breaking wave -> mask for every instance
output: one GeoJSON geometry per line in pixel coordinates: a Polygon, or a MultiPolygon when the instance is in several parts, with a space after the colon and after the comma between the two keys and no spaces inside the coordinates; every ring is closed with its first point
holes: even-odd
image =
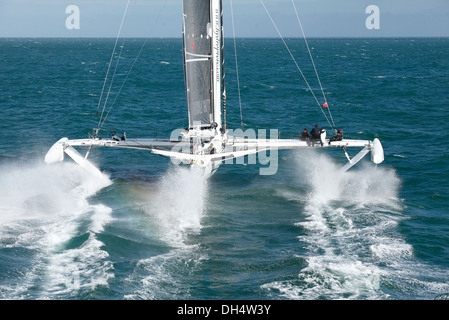
{"type": "Polygon", "coordinates": [[[393,170],[362,163],[358,167],[346,172],[339,171],[339,166],[328,157],[313,151],[297,153],[295,159],[297,180],[304,184],[304,192],[296,199],[304,205],[299,221],[295,224],[300,232],[298,240],[308,253],[302,257],[308,265],[300,271],[294,279],[264,284],[262,288],[290,299],[388,299],[389,295],[384,287],[386,279],[391,279],[393,272],[397,276],[399,269],[413,257],[413,247],[403,239],[398,231],[398,225],[404,217],[402,213],[403,209],[399,194],[401,182],[393,170]]]}
{"type": "Polygon", "coordinates": [[[136,283],[137,290],[133,294],[126,295],[126,299],[164,299],[189,297],[188,286],[182,282],[189,280],[189,275],[200,267],[203,260],[208,258],[199,249],[198,245],[190,241],[191,236],[198,234],[202,228],[202,220],[205,214],[208,197],[208,180],[202,168],[192,167],[172,166],[158,182],[156,188],[141,190],[141,196],[146,197],[146,203],[144,207],[145,218],[149,228],[155,233],[157,239],[165,244],[165,252],[139,261],[134,271],[126,280],[130,283],[136,283]]]}
{"type": "Polygon", "coordinates": [[[95,290],[99,285],[107,286],[108,279],[112,277],[112,264],[108,259],[108,253],[102,249],[103,243],[97,239],[96,233],[101,232],[106,224],[111,220],[111,209],[103,205],[92,205],[88,198],[112,183],[106,175],[101,179],[91,177],[80,167],[71,163],[61,163],[56,165],[33,164],[25,167],[4,165],[0,168],[0,251],[16,252],[21,261],[3,261],[4,265],[15,264],[19,271],[13,278],[15,283],[3,282],[0,288],[0,296],[4,298],[31,298],[43,299],[82,295],[83,292],[95,290]]]}

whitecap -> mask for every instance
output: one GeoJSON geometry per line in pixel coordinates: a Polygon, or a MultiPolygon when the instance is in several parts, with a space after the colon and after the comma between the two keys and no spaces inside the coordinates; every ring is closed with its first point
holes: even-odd
{"type": "Polygon", "coordinates": [[[202,261],[208,257],[198,249],[198,245],[190,241],[191,236],[200,234],[208,200],[208,180],[202,168],[194,167],[172,166],[157,183],[157,185],[146,190],[140,190],[140,197],[146,197],[146,203],[143,207],[147,224],[146,229],[152,230],[152,235],[165,244],[166,252],[139,260],[135,268],[126,281],[130,286],[135,287],[132,293],[125,295],[125,299],[163,299],[189,297],[189,293],[182,281],[189,278],[189,274],[201,266],[202,261]]]}
{"type": "MultiPolygon", "coordinates": [[[[307,252],[303,257],[308,265],[299,270],[296,279],[264,284],[261,288],[290,299],[385,299],[389,296],[382,291],[381,284],[385,271],[379,257],[373,253],[381,254],[384,245],[389,243],[397,225],[397,220],[402,210],[401,204],[398,196],[400,181],[393,170],[362,163],[347,172],[341,172],[340,167],[344,164],[339,164],[329,157],[314,150],[295,153],[296,163],[295,173],[299,183],[307,187],[308,193],[302,195],[303,211],[299,213],[302,220],[294,224],[302,227],[298,240],[307,252]]],[[[412,248],[401,240],[396,240],[405,250],[402,259],[407,258],[406,253],[412,248]]]]}
{"type": "Polygon", "coordinates": [[[111,209],[101,204],[92,206],[88,198],[112,183],[106,175],[101,179],[89,176],[83,169],[73,163],[62,163],[54,165],[35,164],[24,167],[11,165],[0,167],[0,201],[2,205],[0,216],[0,248],[6,247],[19,250],[24,247],[30,256],[29,263],[23,277],[17,278],[16,283],[22,288],[19,292],[6,287],[4,291],[12,291],[16,295],[38,298],[50,298],[63,293],[76,295],[87,283],[90,290],[99,284],[104,284],[114,275],[107,270],[112,270],[112,264],[107,261],[108,253],[101,248],[105,245],[95,237],[95,232],[101,232],[110,219],[111,209]],[[83,220],[91,216],[93,220],[89,231],[83,229],[83,220]],[[88,237],[78,244],[69,244],[75,239],[84,235],[88,237]]]}

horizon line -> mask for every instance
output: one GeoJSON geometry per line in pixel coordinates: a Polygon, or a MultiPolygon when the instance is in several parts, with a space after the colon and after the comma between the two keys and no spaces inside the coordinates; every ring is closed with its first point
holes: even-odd
{"type": "MultiPolygon", "coordinates": [[[[439,35],[425,36],[408,36],[393,35],[389,36],[310,36],[305,39],[387,39],[406,39],[429,38],[449,38],[449,35],[445,35],[437,36],[439,35]]],[[[116,39],[116,37],[110,36],[0,36],[0,39],[116,39]]],[[[159,40],[168,39],[177,39],[182,40],[182,36],[153,37],[139,36],[123,36],[118,39],[161,39],[159,40]]],[[[234,38],[238,39],[279,39],[279,37],[271,36],[240,36],[234,38]]],[[[297,37],[294,36],[290,37],[283,37],[286,39],[304,39],[304,37],[297,37]]],[[[234,37],[224,37],[224,39],[231,39],[234,37]]]]}

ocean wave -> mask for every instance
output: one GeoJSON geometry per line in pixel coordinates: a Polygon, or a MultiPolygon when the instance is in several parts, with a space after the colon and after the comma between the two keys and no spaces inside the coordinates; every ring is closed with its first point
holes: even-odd
{"type": "Polygon", "coordinates": [[[397,227],[397,221],[401,214],[401,205],[398,195],[400,182],[394,171],[362,164],[359,168],[348,172],[342,172],[337,164],[328,156],[312,151],[295,154],[297,166],[295,172],[299,182],[305,186],[307,190],[300,200],[304,205],[301,221],[294,224],[302,231],[297,238],[305,247],[308,253],[303,257],[307,262],[307,267],[300,269],[295,279],[264,284],[262,288],[290,299],[384,299],[389,297],[381,289],[382,277],[385,271],[373,257],[373,251],[381,254],[383,249],[391,240],[389,233],[397,227]]]}
{"type": "Polygon", "coordinates": [[[107,285],[108,279],[112,277],[112,265],[108,258],[107,252],[102,249],[103,243],[97,239],[96,233],[102,231],[104,227],[111,219],[111,209],[107,206],[90,204],[88,198],[112,183],[106,175],[101,179],[91,177],[75,164],[63,163],[52,166],[38,164],[23,167],[8,165],[1,168],[0,184],[2,209],[0,219],[0,250],[6,249],[20,251],[26,250],[25,259],[29,258],[29,263],[22,263],[23,273],[16,278],[15,285],[19,290],[3,284],[2,295],[7,298],[31,298],[44,299],[62,296],[78,296],[83,289],[92,290],[98,285],[107,285]],[[87,228],[84,228],[84,221],[90,221],[87,228]]]}
{"type": "Polygon", "coordinates": [[[190,236],[199,234],[203,226],[202,221],[205,215],[208,201],[208,181],[202,168],[175,166],[169,168],[160,180],[156,182],[156,186],[139,186],[139,195],[147,229],[151,230],[156,241],[162,241],[165,245],[164,252],[140,259],[137,263],[133,271],[126,279],[125,283],[132,292],[125,295],[125,299],[156,299],[187,298],[191,296],[183,281],[189,278],[189,274],[201,266],[201,262],[208,257],[198,249],[198,245],[190,241],[190,236]]]}

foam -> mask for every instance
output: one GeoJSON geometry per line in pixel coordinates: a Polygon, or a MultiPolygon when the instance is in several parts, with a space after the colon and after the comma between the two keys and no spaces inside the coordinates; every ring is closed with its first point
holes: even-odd
{"type": "Polygon", "coordinates": [[[413,247],[409,244],[405,243],[401,240],[396,240],[392,239],[387,243],[380,243],[374,244],[370,246],[370,250],[377,260],[388,265],[393,265],[397,263],[403,263],[404,260],[412,258],[414,256],[413,247]]]}
{"type": "Polygon", "coordinates": [[[299,183],[305,185],[308,191],[297,199],[304,204],[303,221],[295,223],[303,232],[297,237],[308,252],[301,258],[307,261],[307,266],[299,271],[296,279],[275,282],[264,284],[262,288],[290,299],[389,299],[389,288],[399,287],[401,292],[408,292],[412,298],[439,296],[448,291],[449,286],[438,279],[444,279],[444,271],[421,262],[415,257],[413,246],[404,240],[398,228],[399,223],[407,217],[402,214],[404,209],[399,193],[401,182],[394,170],[375,166],[370,163],[360,163],[349,171],[341,172],[338,165],[329,157],[313,150],[296,154],[296,173],[299,183]]]}
{"type": "Polygon", "coordinates": [[[153,194],[146,209],[147,214],[152,217],[160,232],[162,237],[166,242],[175,247],[182,246],[186,243],[187,238],[190,233],[197,233],[201,230],[202,226],[201,222],[205,212],[205,207],[207,202],[208,180],[202,168],[176,166],[170,168],[167,173],[161,180],[155,194],[153,194]]]}
{"type": "Polygon", "coordinates": [[[29,294],[28,288],[40,288],[34,293],[40,298],[51,298],[57,295],[70,292],[75,295],[88,284],[89,288],[106,283],[113,274],[107,271],[112,269],[111,263],[107,261],[107,253],[101,248],[105,245],[96,238],[96,233],[103,231],[104,227],[111,219],[111,209],[104,205],[90,205],[88,198],[112,183],[106,175],[101,179],[89,176],[81,167],[71,163],[61,163],[52,166],[36,163],[25,166],[5,165],[0,168],[0,202],[2,206],[0,216],[0,247],[17,248],[27,248],[31,255],[28,270],[22,278],[18,279],[21,290],[3,289],[14,295],[29,294]],[[71,240],[83,234],[87,235],[87,239],[72,249],[66,247],[71,240]],[[83,229],[83,222],[86,218],[91,220],[88,229],[83,229]]]}
{"type": "Polygon", "coordinates": [[[173,299],[174,296],[177,299],[191,299],[190,286],[183,282],[191,278],[190,275],[194,274],[201,266],[204,259],[206,259],[198,249],[198,246],[191,246],[187,247],[173,249],[166,253],[143,259],[138,262],[134,272],[127,277],[126,282],[131,285],[138,288],[132,293],[125,295],[125,299],[133,300],[138,299],[150,300],[159,299],[173,299]]]}
{"type": "Polygon", "coordinates": [[[0,199],[2,206],[2,211],[0,217],[0,225],[19,219],[38,219],[58,215],[70,214],[81,211],[85,211],[86,207],[86,198],[94,194],[112,183],[105,175],[103,179],[96,179],[90,176],[81,168],[76,165],[69,163],[62,163],[51,166],[38,164],[24,167],[14,166],[4,166],[0,168],[0,199]]]}
{"type": "Polygon", "coordinates": [[[113,265],[109,258],[109,254],[101,248],[105,245],[95,237],[94,234],[90,234],[88,239],[80,247],[72,249],[65,250],[57,254],[50,255],[48,259],[48,265],[46,270],[47,278],[42,296],[49,297],[60,295],[77,295],[81,292],[85,291],[89,292],[95,290],[97,286],[108,286],[108,281],[114,277],[113,270],[113,265]]]}
{"type": "Polygon", "coordinates": [[[92,223],[91,221],[90,228],[88,229],[94,233],[100,233],[104,231],[104,227],[109,223],[114,220],[112,217],[112,209],[104,205],[100,204],[101,205],[95,205],[90,207],[94,210],[94,214],[91,217],[92,223]]]}
{"type": "MultiPolygon", "coordinates": [[[[396,254],[390,250],[391,232],[395,233],[402,208],[398,196],[400,181],[393,170],[386,169],[369,164],[360,163],[349,171],[342,172],[339,165],[327,155],[312,150],[295,154],[295,173],[299,183],[307,190],[298,200],[304,204],[301,221],[294,224],[304,231],[297,237],[308,252],[303,258],[307,261],[307,266],[299,271],[296,279],[264,284],[262,288],[291,299],[388,299],[388,295],[382,292],[381,280],[385,275],[385,271],[380,265],[381,259],[388,259],[388,254],[396,254]]],[[[395,246],[403,256],[397,260],[400,264],[403,258],[410,257],[411,247],[402,240],[395,238],[395,246]]]]}
{"type": "Polygon", "coordinates": [[[279,281],[263,285],[262,288],[273,292],[278,292],[288,299],[305,299],[309,300],[324,299],[384,299],[389,296],[379,291],[382,272],[380,269],[353,259],[335,255],[329,254],[320,256],[311,257],[307,259],[308,267],[304,268],[295,280],[279,281]]]}
{"type": "Polygon", "coordinates": [[[142,196],[147,196],[144,209],[148,226],[146,228],[151,229],[157,240],[163,242],[167,252],[139,260],[135,269],[127,278],[127,283],[134,287],[133,293],[125,295],[125,299],[171,299],[174,295],[178,298],[189,297],[188,287],[182,281],[189,278],[189,273],[195,271],[207,257],[198,249],[198,245],[191,242],[190,237],[199,233],[203,227],[202,222],[205,215],[208,196],[208,179],[204,174],[204,169],[195,167],[174,166],[169,168],[165,175],[157,182],[156,190],[152,189],[145,192],[140,192],[142,196]]]}

